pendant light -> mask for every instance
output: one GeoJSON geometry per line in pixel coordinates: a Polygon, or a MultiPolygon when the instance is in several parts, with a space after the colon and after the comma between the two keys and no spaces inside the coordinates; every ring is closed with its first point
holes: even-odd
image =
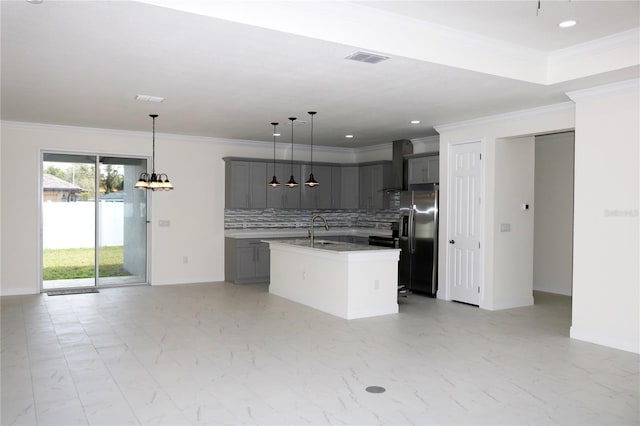
{"type": "Polygon", "coordinates": [[[152,138],[152,171],[151,175],[145,172],[142,173],[134,187],[140,189],[149,189],[153,191],[163,190],[165,191],[169,191],[174,189],[166,174],[162,173],[155,173],[155,120],[158,116],[158,114],[150,114],[153,123],[152,138]]]}
{"type": "Polygon", "coordinates": [[[273,172],[274,174],[272,180],[267,184],[270,186],[274,188],[279,186],[281,185],[277,180],[275,173],[275,169],[276,147],[276,137],[277,133],[276,130],[276,126],[280,123],[274,122],[270,124],[273,125],[273,172]]]}
{"type": "Polygon", "coordinates": [[[293,174],[293,146],[294,148],[293,141],[293,132],[294,122],[296,119],[296,117],[291,117],[287,118],[291,121],[291,175],[289,180],[286,184],[289,188],[293,188],[298,186],[299,185],[295,180],[293,174]]]}
{"type": "Polygon", "coordinates": [[[311,116],[311,130],[310,137],[311,153],[310,174],[309,178],[305,183],[305,185],[313,188],[320,184],[316,181],[313,174],[313,124],[314,116],[317,112],[311,111],[307,113],[311,116]]]}

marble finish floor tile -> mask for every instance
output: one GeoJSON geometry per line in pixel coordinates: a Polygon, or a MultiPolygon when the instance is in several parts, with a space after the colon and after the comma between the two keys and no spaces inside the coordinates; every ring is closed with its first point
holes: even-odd
{"type": "Polygon", "coordinates": [[[568,297],[536,293],[534,306],[495,312],[414,295],[400,299],[400,314],[347,321],[268,294],[268,285],[233,285],[226,282],[175,286],[110,288],[97,293],[50,297],[43,295],[2,297],[0,311],[1,425],[147,425],[154,424],[177,425],[257,424],[266,425],[411,425],[446,424],[493,425],[548,424],[639,425],[640,356],[568,338],[572,303],[568,297]],[[385,393],[367,393],[367,386],[384,386],[385,393]]]}

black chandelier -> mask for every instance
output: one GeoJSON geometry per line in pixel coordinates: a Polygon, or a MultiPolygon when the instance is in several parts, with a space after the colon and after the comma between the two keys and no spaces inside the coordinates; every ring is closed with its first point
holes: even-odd
{"type": "Polygon", "coordinates": [[[155,168],[155,120],[158,116],[158,114],[151,114],[149,115],[152,119],[153,123],[152,156],[152,173],[143,172],[140,176],[134,187],[140,189],[146,189],[154,191],[169,191],[174,189],[166,173],[156,173],[155,168]]]}

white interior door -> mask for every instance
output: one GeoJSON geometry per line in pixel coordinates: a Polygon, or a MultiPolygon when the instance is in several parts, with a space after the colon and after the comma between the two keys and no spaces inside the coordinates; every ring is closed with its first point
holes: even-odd
{"type": "Polygon", "coordinates": [[[449,232],[448,239],[448,252],[449,282],[451,299],[479,306],[480,294],[480,221],[481,157],[481,142],[468,143],[451,145],[449,155],[449,169],[450,183],[449,188],[448,228],[449,232]]]}

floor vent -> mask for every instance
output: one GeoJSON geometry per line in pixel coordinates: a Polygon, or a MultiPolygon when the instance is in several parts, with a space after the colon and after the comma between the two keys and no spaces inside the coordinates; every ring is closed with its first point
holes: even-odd
{"type": "Polygon", "coordinates": [[[346,59],[373,64],[376,64],[388,59],[390,57],[366,52],[359,51],[350,55],[345,58],[346,59]]]}
{"type": "Polygon", "coordinates": [[[72,289],[58,290],[54,290],[48,291],[46,292],[48,296],[54,296],[65,295],[80,294],[95,293],[99,293],[98,289],[93,288],[90,288],[86,289],[72,289]]]}

